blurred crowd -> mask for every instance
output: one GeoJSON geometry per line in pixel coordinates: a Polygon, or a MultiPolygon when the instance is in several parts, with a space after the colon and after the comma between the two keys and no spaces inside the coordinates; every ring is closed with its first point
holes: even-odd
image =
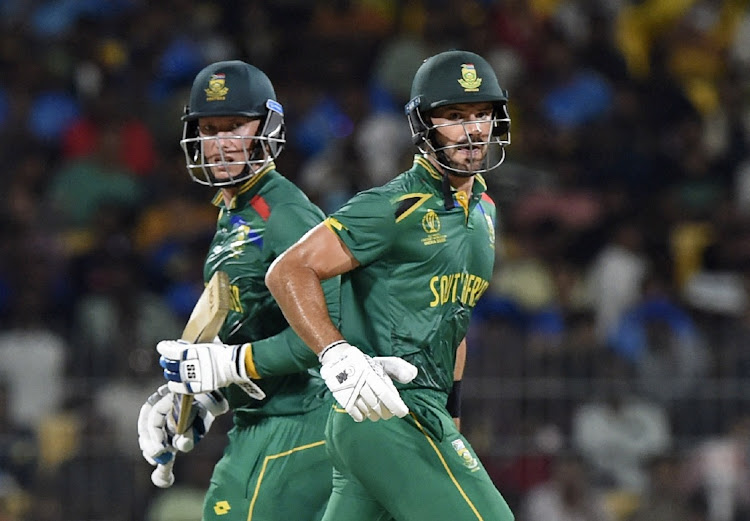
{"type": "Polygon", "coordinates": [[[289,142],[276,165],[328,213],[357,191],[383,182],[410,166],[414,150],[403,111],[414,71],[425,57],[448,48],[465,48],[487,57],[510,96],[512,139],[504,165],[486,177],[500,214],[495,278],[476,311],[470,334],[464,405],[464,430],[521,521],[750,521],[750,285],[750,2],[746,0],[187,0],[0,0],[0,158],[5,166],[0,239],[0,521],[159,521],[199,519],[201,495],[232,419],[222,418],[193,454],[177,459],[177,485],[165,492],[154,488],[137,446],[136,422],[139,406],[161,381],[154,346],[160,338],[177,338],[202,287],[202,262],[216,219],[209,192],[189,180],[179,144],[183,106],[194,74],[211,61],[238,58],[260,67],[272,78],[286,115],[289,142]]]}

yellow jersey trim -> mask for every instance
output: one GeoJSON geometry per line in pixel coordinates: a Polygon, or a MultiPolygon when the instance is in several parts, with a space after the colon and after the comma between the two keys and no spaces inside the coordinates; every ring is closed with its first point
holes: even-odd
{"type": "Polygon", "coordinates": [[[325,226],[335,233],[343,230],[347,228],[339,221],[333,217],[328,217],[322,222],[325,226]]]}
{"type": "Polygon", "coordinates": [[[410,208],[399,215],[395,222],[397,223],[412,213],[420,206],[430,198],[433,197],[433,194],[415,193],[411,193],[400,196],[396,201],[397,202],[407,199],[414,198],[419,198],[410,208]]]}
{"type": "MultiPolygon", "coordinates": [[[[461,486],[455,476],[451,471],[441,452],[432,439],[426,432],[423,427],[417,419],[414,413],[410,411],[410,415],[419,429],[438,457],[446,472],[460,494],[464,499],[469,507],[475,515],[477,520],[484,521],[483,518],[475,506],[461,486]]],[[[344,409],[336,405],[333,405],[333,411],[340,413],[347,413],[344,409]]]]}
{"type": "Polygon", "coordinates": [[[416,417],[415,413],[409,412],[418,427],[438,457],[451,480],[459,492],[475,515],[478,520],[483,521],[483,518],[467,495],[450,469],[442,454],[430,436],[426,432],[416,417]]]}
{"type": "Polygon", "coordinates": [[[419,156],[415,158],[415,162],[424,168],[430,175],[432,177],[438,180],[442,180],[442,176],[440,173],[430,161],[423,156],[419,156]]]}
{"type": "Polygon", "coordinates": [[[270,462],[279,458],[285,457],[297,452],[325,445],[325,440],[321,440],[316,442],[296,447],[287,451],[271,455],[265,457],[250,504],[247,521],[252,521],[254,507],[257,500],[264,475],[270,462]]]}
{"type": "Polygon", "coordinates": [[[248,342],[245,352],[244,361],[247,373],[250,378],[255,379],[260,379],[262,378],[258,372],[254,362],[253,354],[252,349],[252,344],[248,342]]]}

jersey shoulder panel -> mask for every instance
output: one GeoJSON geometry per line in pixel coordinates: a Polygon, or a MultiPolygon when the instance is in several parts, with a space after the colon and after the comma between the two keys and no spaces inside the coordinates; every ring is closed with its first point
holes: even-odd
{"type": "Polygon", "coordinates": [[[398,195],[403,194],[392,182],[385,185],[369,189],[358,193],[340,208],[328,217],[326,224],[346,245],[350,252],[360,264],[367,264],[383,256],[389,249],[395,238],[395,219],[394,210],[398,205],[398,195]]]}
{"type": "Polygon", "coordinates": [[[273,238],[274,251],[276,255],[280,254],[294,243],[313,227],[322,222],[325,216],[322,210],[317,206],[295,185],[284,178],[280,178],[265,194],[258,194],[264,196],[266,201],[270,201],[270,212],[266,223],[268,236],[273,238]]]}

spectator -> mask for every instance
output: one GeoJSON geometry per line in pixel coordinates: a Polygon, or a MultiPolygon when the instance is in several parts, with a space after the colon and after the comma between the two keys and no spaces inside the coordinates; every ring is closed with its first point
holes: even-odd
{"type": "Polygon", "coordinates": [[[33,430],[19,423],[11,414],[9,397],[10,385],[5,381],[0,381],[0,519],[5,519],[4,515],[9,515],[12,520],[14,515],[22,516],[28,508],[29,495],[35,483],[38,459],[38,446],[36,437],[33,430]]]}
{"type": "MultiPolygon", "coordinates": [[[[72,449],[60,463],[55,473],[48,477],[47,485],[59,503],[58,519],[71,520],[94,519],[112,521],[129,521],[142,518],[144,495],[148,489],[131,487],[136,482],[135,467],[129,464],[129,456],[118,449],[116,427],[107,417],[99,414],[87,397],[73,402],[68,412],[75,418],[72,449]]],[[[123,412],[119,409],[115,413],[123,412]]]]}
{"type": "Polygon", "coordinates": [[[0,331],[0,375],[8,384],[8,414],[13,423],[28,428],[36,428],[46,415],[56,410],[60,404],[65,382],[64,377],[65,359],[68,349],[66,338],[53,327],[53,323],[49,318],[51,299],[47,287],[34,284],[35,280],[42,283],[46,280],[40,275],[45,267],[29,256],[25,273],[16,271],[16,276],[33,276],[24,280],[26,285],[16,284],[13,309],[7,327],[0,331]]]}
{"type": "Polygon", "coordinates": [[[621,380],[615,382],[601,399],[587,400],[574,411],[571,428],[572,443],[592,471],[592,478],[598,486],[611,490],[623,490],[640,495],[647,483],[646,465],[651,458],[669,449],[672,443],[672,434],[667,411],[661,405],[634,395],[621,380]]]}
{"type": "Polygon", "coordinates": [[[592,306],[595,311],[597,332],[599,339],[605,341],[611,328],[618,323],[624,311],[637,302],[648,265],[648,258],[643,250],[643,233],[635,221],[623,218],[614,228],[611,240],[601,249],[589,268],[586,278],[592,306]]]}
{"type": "Polygon", "coordinates": [[[585,465],[578,455],[572,454],[559,454],[553,465],[552,476],[550,480],[535,487],[523,499],[518,521],[615,521],[612,515],[606,508],[603,496],[591,486],[585,465]]]}
{"type": "Polygon", "coordinates": [[[653,274],[644,282],[643,293],[638,302],[628,308],[613,329],[609,338],[609,344],[619,355],[632,364],[642,391],[653,399],[666,403],[670,400],[683,398],[699,384],[699,378],[707,374],[709,361],[702,337],[687,309],[668,293],[666,282],[659,275],[653,274]]]}
{"type": "Polygon", "coordinates": [[[648,473],[648,482],[637,508],[631,515],[627,517],[627,521],[684,521],[691,518],[691,508],[688,499],[681,486],[681,481],[675,478],[680,475],[681,467],[681,461],[678,455],[670,453],[656,455],[649,460],[646,466],[648,473]]]}
{"type": "Polygon", "coordinates": [[[748,519],[750,515],[750,468],[748,461],[750,454],[750,415],[740,414],[730,419],[725,433],[705,439],[692,448],[686,459],[685,474],[688,494],[705,496],[707,511],[707,521],[735,521],[748,519]]]}
{"type": "Polygon", "coordinates": [[[144,197],[143,188],[135,176],[120,161],[120,136],[117,129],[105,126],[99,134],[95,151],[90,155],[72,160],[64,164],[53,176],[46,197],[59,218],[58,224],[65,229],[85,228],[93,224],[92,220],[104,202],[117,202],[135,209],[139,207],[144,197]]]}

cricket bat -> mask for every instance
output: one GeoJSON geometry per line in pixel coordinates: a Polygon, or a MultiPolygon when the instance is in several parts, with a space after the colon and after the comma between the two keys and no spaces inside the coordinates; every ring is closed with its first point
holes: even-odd
{"type": "MultiPolygon", "coordinates": [[[[212,342],[218,334],[225,320],[231,305],[231,289],[227,273],[222,271],[216,271],[211,278],[199,298],[181,335],[181,339],[191,343],[201,343],[212,342]]],[[[170,487],[174,481],[173,467],[175,456],[167,464],[159,464],[152,473],[151,478],[154,485],[161,488],[170,487]]],[[[182,434],[186,431],[194,397],[185,393],[181,398],[181,407],[176,429],[177,434],[182,434]]]]}

